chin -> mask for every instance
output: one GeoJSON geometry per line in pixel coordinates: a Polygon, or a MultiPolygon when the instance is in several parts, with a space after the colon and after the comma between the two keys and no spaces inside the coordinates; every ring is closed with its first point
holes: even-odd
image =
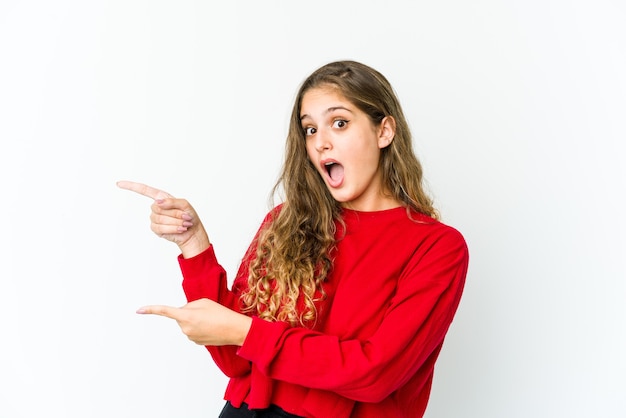
{"type": "Polygon", "coordinates": [[[331,194],[335,200],[343,206],[349,205],[355,199],[351,196],[345,196],[345,194],[333,193],[331,193],[331,194]]]}

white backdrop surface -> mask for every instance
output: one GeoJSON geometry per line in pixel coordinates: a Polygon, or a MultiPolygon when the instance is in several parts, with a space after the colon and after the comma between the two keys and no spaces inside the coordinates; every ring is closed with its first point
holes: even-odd
{"type": "Polygon", "coordinates": [[[184,304],[174,246],[150,233],[148,199],[116,188],[117,179],[139,180],[190,200],[201,215],[221,261],[231,276],[268,206],[268,196],[280,166],[289,113],[298,84],[318,66],[337,59],[357,59],[384,72],[396,89],[409,119],[428,182],[445,221],[460,230],[469,242],[471,263],[464,296],[438,363],[427,418],[626,417],[626,198],[625,142],[626,126],[626,4],[618,0],[466,1],[250,1],[60,1],[4,1],[0,3],[0,214],[4,226],[0,270],[0,417],[217,417],[226,381],[203,348],[188,341],[171,320],[134,314],[145,303],[184,304]]]}

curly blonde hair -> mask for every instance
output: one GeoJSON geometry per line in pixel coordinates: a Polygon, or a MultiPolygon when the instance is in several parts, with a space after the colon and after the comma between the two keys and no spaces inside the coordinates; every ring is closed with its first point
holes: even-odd
{"type": "Polygon", "coordinates": [[[438,219],[438,214],[425,190],[421,165],[414,153],[409,127],[393,88],[382,74],[370,67],[355,61],[336,61],[323,66],[315,71],[302,83],[293,106],[286,143],[285,158],[281,172],[272,192],[274,197],[281,187],[285,200],[274,218],[264,226],[257,237],[256,253],[249,266],[248,287],[242,294],[244,310],[270,321],[286,321],[293,325],[307,326],[315,323],[317,315],[316,302],[324,298],[323,283],[331,271],[336,240],[337,225],[342,225],[340,204],[333,198],[315,167],[308,158],[300,115],[302,100],[306,92],[315,88],[331,86],[367,115],[376,127],[388,115],[396,121],[396,134],[391,144],[381,150],[380,166],[384,186],[390,195],[407,207],[407,215],[413,210],[438,219]]]}

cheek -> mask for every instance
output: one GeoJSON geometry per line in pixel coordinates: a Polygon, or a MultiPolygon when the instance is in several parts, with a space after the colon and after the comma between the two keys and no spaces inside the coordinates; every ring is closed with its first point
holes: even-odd
{"type": "Polygon", "coordinates": [[[352,152],[353,157],[356,162],[364,167],[372,166],[376,167],[380,158],[381,151],[378,147],[367,144],[357,149],[352,152]]]}
{"type": "Polygon", "coordinates": [[[307,142],[305,146],[306,154],[307,152],[307,157],[309,160],[313,162],[314,160],[315,152],[314,148],[311,144],[307,142]]]}

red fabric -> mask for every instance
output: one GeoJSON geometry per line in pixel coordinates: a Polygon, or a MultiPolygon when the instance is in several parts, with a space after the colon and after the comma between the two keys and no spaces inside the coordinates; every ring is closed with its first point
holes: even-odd
{"type": "MultiPolygon", "coordinates": [[[[225,395],[236,407],[245,401],[252,408],[261,408],[273,403],[296,415],[319,418],[339,418],[422,417],[427,404],[433,376],[434,365],[461,298],[468,266],[468,250],[464,239],[457,230],[423,215],[412,213],[410,219],[404,207],[376,212],[343,211],[347,234],[339,239],[333,270],[324,286],[327,297],[318,307],[318,319],[314,329],[294,328],[285,323],[268,322],[255,317],[243,346],[207,347],[217,365],[230,379],[225,395]]],[[[214,249],[210,248],[192,259],[179,258],[185,293],[189,301],[205,297],[214,300],[239,311],[239,294],[246,284],[248,258],[244,257],[231,292],[227,285],[226,274],[215,258],[214,249]]]]}

